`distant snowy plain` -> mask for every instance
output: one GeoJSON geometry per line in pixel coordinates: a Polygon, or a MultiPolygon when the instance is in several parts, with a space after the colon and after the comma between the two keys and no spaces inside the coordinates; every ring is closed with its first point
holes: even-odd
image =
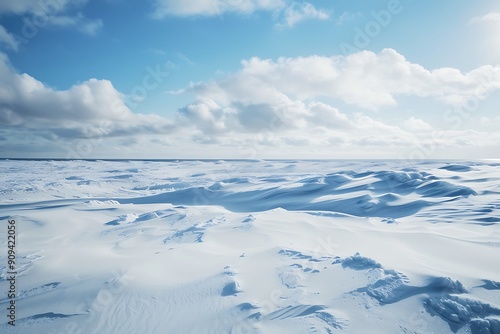
{"type": "Polygon", "coordinates": [[[0,175],[0,293],[0,333],[242,333],[500,333],[500,163],[492,161],[457,162],[431,161],[408,164],[397,161],[34,161],[0,160],[0,175]],[[6,221],[14,217],[18,223],[17,321],[15,328],[7,324],[7,254],[6,221]]]}

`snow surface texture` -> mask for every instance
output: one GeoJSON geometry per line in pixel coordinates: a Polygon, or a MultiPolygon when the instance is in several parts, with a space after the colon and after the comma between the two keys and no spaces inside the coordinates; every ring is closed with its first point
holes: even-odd
{"type": "Polygon", "coordinates": [[[13,216],[18,222],[18,274],[17,327],[7,326],[6,311],[1,311],[0,333],[402,333],[500,333],[500,164],[493,162],[423,162],[408,167],[396,161],[168,161],[4,161],[0,162],[0,194],[1,250],[0,309],[6,310],[6,220],[13,216]]]}

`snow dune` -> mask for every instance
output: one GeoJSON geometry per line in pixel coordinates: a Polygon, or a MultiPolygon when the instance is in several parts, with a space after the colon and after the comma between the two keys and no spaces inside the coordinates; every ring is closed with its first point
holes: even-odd
{"type": "MultiPolygon", "coordinates": [[[[0,323],[1,333],[403,333],[500,333],[500,271],[498,265],[500,241],[500,164],[486,161],[462,162],[428,161],[409,166],[396,161],[23,161],[1,160],[0,216],[2,223],[13,216],[18,222],[18,272],[17,327],[7,326],[5,315],[0,323]]],[[[7,291],[6,236],[1,233],[0,291],[7,291]]],[[[4,293],[0,298],[0,307],[5,310],[8,300],[4,293]]]]}

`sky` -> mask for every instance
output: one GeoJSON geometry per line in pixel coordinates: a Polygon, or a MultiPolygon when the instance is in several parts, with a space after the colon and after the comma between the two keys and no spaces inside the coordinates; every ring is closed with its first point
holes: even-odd
{"type": "Polygon", "coordinates": [[[500,159],[500,5],[498,1],[432,0],[320,0],[314,1],[264,0],[1,0],[0,5],[0,158],[144,159],[400,159],[408,161],[423,159],[500,159]]]}

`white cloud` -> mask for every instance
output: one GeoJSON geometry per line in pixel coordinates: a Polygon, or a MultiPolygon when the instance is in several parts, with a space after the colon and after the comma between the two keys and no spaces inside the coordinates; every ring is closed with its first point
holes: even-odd
{"type": "Polygon", "coordinates": [[[318,102],[311,102],[308,109],[309,111],[308,117],[309,121],[319,127],[323,127],[329,129],[339,129],[341,130],[350,129],[354,127],[353,123],[349,120],[347,116],[339,111],[338,109],[324,103],[318,102]]]}
{"type": "Polygon", "coordinates": [[[0,53],[0,135],[7,140],[0,141],[0,152],[9,152],[10,145],[40,145],[41,150],[51,143],[53,147],[67,143],[77,146],[82,138],[104,138],[93,142],[93,151],[84,156],[125,157],[158,157],[160,152],[176,158],[227,157],[245,158],[266,157],[328,157],[389,158],[421,156],[425,158],[466,156],[466,152],[473,153],[486,152],[500,140],[500,133],[494,128],[481,127],[478,121],[478,129],[449,128],[442,131],[425,122],[422,115],[414,114],[398,125],[401,115],[395,111],[373,112],[369,110],[399,103],[399,96],[426,97],[449,102],[456,96],[475,96],[481,99],[487,97],[487,87],[498,88],[498,67],[482,67],[466,74],[454,69],[444,68],[431,71],[410,62],[393,50],[384,50],[378,54],[363,52],[349,56],[281,58],[275,61],[256,58],[244,61],[239,71],[207,82],[194,84],[184,90],[188,94],[195,94],[195,100],[180,109],[175,118],[171,120],[159,116],[135,114],[125,105],[126,98],[107,80],[90,79],[65,90],[54,90],[27,74],[19,74],[12,69],[6,56],[0,53]],[[15,138],[30,138],[24,142],[15,138]],[[389,112],[394,112],[394,117],[387,116],[389,112]]]}
{"type": "Polygon", "coordinates": [[[306,20],[316,19],[317,20],[325,20],[329,18],[329,14],[322,10],[316,9],[311,3],[307,2],[300,3],[296,2],[292,2],[284,11],[283,18],[283,23],[278,24],[278,26],[286,26],[291,27],[300,22],[306,20]]]}
{"type": "Polygon", "coordinates": [[[404,121],[403,123],[404,127],[411,131],[425,131],[432,130],[432,126],[421,119],[414,117],[410,117],[410,118],[404,121]]]}
{"type": "Polygon", "coordinates": [[[494,12],[490,12],[490,13],[483,15],[485,16],[475,17],[470,20],[470,23],[500,23],[500,13],[494,12]]]}
{"type": "Polygon", "coordinates": [[[229,103],[254,104],[268,103],[276,105],[288,103],[293,100],[302,100],[324,98],[338,98],[346,103],[368,109],[378,109],[389,106],[396,106],[398,96],[408,96],[431,97],[453,105],[459,105],[471,98],[481,99],[500,87],[500,66],[484,66],[465,74],[456,69],[442,68],[430,71],[417,64],[407,61],[402,55],[391,49],[385,49],[378,54],[368,51],[364,51],[347,56],[335,56],[331,57],[315,56],[292,58],[280,58],[275,61],[267,59],[253,58],[243,61],[243,68],[234,74],[214,82],[197,84],[191,89],[202,97],[211,99],[224,105],[229,103]]]}
{"type": "Polygon", "coordinates": [[[320,147],[343,146],[354,145],[360,147],[381,144],[401,147],[417,141],[416,137],[412,133],[393,125],[389,125],[362,114],[350,118],[333,106],[320,102],[289,101],[284,104],[245,104],[237,103],[229,105],[220,105],[212,100],[205,99],[189,105],[182,109],[177,120],[178,125],[185,129],[191,128],[197,143],[204,144],[211,144],[216,143],[227,146],[248,147],[260,146],[279,148],[299,145],[303,146],[308,145],[312,148],[316,146],[320,147]]]}
{"type": "Polygon", "coordinates": [[[220,132],[226,129],[226,118],[229,118],[229,113],[224,111],[217,103],[208,99],[191,104],[180,110],[180,114],[186,118],[188,122],[186,122],[180,117],[179,122],[186,125],[193,124],[203,132],[209,134],[220,132]]]}
{"type": "Polygon", "coordinates": [[[329,14],[325,11],[317,9],[310,2],[293,2],[289,4],[287,0],[185,0],[181,1],[175,0],[155,0],[152,17],[156,19],[162,19],[169,16],[191,17],[192,16],[213,16],[222,15],[226,13],[249,14],[259,11],[270,11],[275,12],[275,18],[282,18],[282,22],[277,25],[290,27],[302,21],[311,19],[324,20],[329,19],[329,14]]]}
{"type": "Polygon", "coordinates": [[[285,7],[284,6],[284,0],[185,0],[181,1],[177,0],[155,0],[155,9],[153,15],[154,18],[159,19],[169,16],[214,16],[229,12],[248,14],[261,10],[266,11],[270,11],[285,7]]]}
{"type": "Polygon", "coordinates": [[[49,26],[66,27],[73,28],[89,36],[94,36],[102,28],[103,24],[102,20],[98,19],[89,19],[85,17],[82,13],[78,13],[73,16],[67,16],[63,15],[50,17],[47,22],[49,26]]]}
{"type": "MultiPolygon", "coordinates": [[[[471,97],[481,100],[500,87],[500,71],[498,67],[484,66],[465,74],[454,68],[439,68],[431,71],[408,61],[394,50],[387,49],[377,54],[365,51],[348,56],[281,58],[274,60],[254,58],[242,62],[242,68],[236,72],[209,82],[193,84],[184,92],[196,94],[197,100],[180,110],[177,122],[183,129],[189,129],[197,143],[225,147],[237,147],[246,152],[253,151],[262,146],[268,152],[280,154],[281,150],[295,152],[291,147],[296,146],[304,147],[302,154],[308,154],[305,147],[314,152],[324,152],[333,146],[348,152],[366,152],[367,147],[375,153],[418,151],[424,145],[436,148],[430,153],[425,152],[425,157],[432,158],[439,147],[456,147],[457,143],[453,136],[457,130],[439,130],[415,115],[396,126],[398,115],[382,119],[374,118],[363,113],[342,112],[334,105],[339,99],[348,105],[343,109],[365,109],[370,110],[398,104],[399,97],[432,98],[439,104],[447,103],[454,106],[471,97]],[[442,137],[432,138],[437,130],[442,137]]],[[[471,146],[474,140],[486,136],[473,131],[463,133],[461,144],[471,146]]]]}
{"type": "Polygon", "coordinates": [[[173,128],[172,122],[158,116],[134,114],[129,110],[124,101],[124,96],[114,88],[110,81],[104,80],[91,79],[64,91],[54,90],[27,74],[18,74],[11,67],[6,56],[0,53],[0,127],[14,129],[31,129],[35,131],[41,130],[66,138],[110,136],[137,133],[163,133],[173,128]]]}

